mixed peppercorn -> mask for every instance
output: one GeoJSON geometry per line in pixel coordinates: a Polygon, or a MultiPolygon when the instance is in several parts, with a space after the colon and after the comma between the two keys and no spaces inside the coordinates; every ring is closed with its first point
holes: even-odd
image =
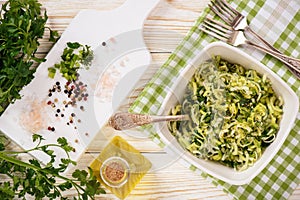
{"type": "MultiPolygon", "coordinates": [[[[82,121],[81,119],[76,119],[76,114],[73,112],[69,114],[66,114],[68,108],[76,108],[77,106],[81,106],[79,107],[81,111],[85,111],[85,109],[83,105],[78,105],[81,101],[87,101],[89,96],[88,92],[87,91],[87,85],[78,79],[79,75],[78,73],[77,75],[77,79],[73,81],[67,81],[63,87],[59,81],[58,81],[49,89],[48,93],[48,97],[51,98],[47,101],[47,105],[52,107],[55,111],[55,117],[65,118],[66,117],[68,119],[66,123],[68,126],[73,125],[74,129],[78,129],[77,128],[75,124],[75,119],[79,123],[83,122],[82,121]],[[55,97],[55,93],[59,93],[64,95],[63,101],[59,101],[59,99],[55,97]]],[[[56,128],[52,126],[48,126],[48,130],[54,133],[55,129],[56,128]]],[[[86,136],[88,136],[88,133],[85,133],[86,136]]]]}

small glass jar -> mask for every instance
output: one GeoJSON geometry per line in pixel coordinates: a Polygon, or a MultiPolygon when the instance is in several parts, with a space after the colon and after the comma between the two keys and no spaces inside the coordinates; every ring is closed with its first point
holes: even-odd
{"type": "Polygon", "coordinates": [[[128,181],[130,168],[128,162],[124,159],[120,157],[110,157],[104,161],[100,169],[100,174],[101,178],[104,182],[106,184],[111,187],[117,188],[122,186],[128,181]]]}

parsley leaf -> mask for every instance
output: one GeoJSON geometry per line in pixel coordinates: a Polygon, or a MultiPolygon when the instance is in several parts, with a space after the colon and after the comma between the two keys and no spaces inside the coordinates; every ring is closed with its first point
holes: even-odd
{"type": "Polygon", "coordinates": [[[33,75],[36,70],[36,65],[46,60],[39,58],[35,55],[40,44],[39,39],[43,38],[46,27],[50,32],[50,41],[55,42],[58,38],[58,32],[52,30],[45,25],[48,18],[46,11],[42,12],[40,3],[36,0],[9,0],[3,4],[0,13],[0,115],[8,105],[21,97],[19,93],[22,88],[29,83],[34,77],[33,75]]]}
{"type": "Polygon", "coordinates": [[[74,188],[78,195],[72,198],[75,199],[87,199],[89,198],[94,199],[96,195],[104,194],[105,190],[101,188],[101,186],[94,175],[92,170],[88,167],[88,171],[76,169],[70,178],[62,175],[69,166],[70,164],[75,165],[77,164],[69,158],[69,153],[74,149],[70,146],[65,138],[58,138],[57,144],[52,144],[42,145],[40,141],[44,140],[42,136],[34,134],[33,139],[37,144],[34,148],[20,152],[5,151],[4,145],[0,140],[0,146],[4,149],[0,151],[0,175],[11,179],[11,181],[7,181],[5,182],[0,180],[0,193],[1,199],[8,199],[21,198],[25,199],[28,195],[34,197],[37,199],[41,199],[46,197],[49,199],[55,199],[59,197],[61,199],[69,199],[65,196],[64,192],[70,189],[74,188]],[[44,152],[52,159],[45,165],[41,164],[38,160],[34,159],[29,160],[28,162],[20,160],[16,157],[26,153],[30,153],[35,151],[44,152]],[[58,167],[54,166],[55,158],[54,151],[50,148],[60,148],[65,152],[67,157],[62,159],[58,167]]]}

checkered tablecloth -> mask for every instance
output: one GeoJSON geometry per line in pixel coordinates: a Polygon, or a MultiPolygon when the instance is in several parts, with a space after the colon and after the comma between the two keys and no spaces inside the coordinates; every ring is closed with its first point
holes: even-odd
{"type": "MultiPolygon", "coordinates": [[[[200,171],[200,173],[218,187],[221,188],[231,196],[238,199],[287,199],[298,185],[300,177],[300,156],[299,152],[300,130],[300,113],[298,113],[294,128],[293,128],[282,147],[274,158],[261,173],[248,184],[239,186],[235,186],[216,179],[200,171]]],[[[300,4],[299,0],[247,0],[242,1],[238,0],[231,0],[230,4],[246,15],[250,23],[250,27],[257,32],[277,48],[286,54],[299,58],[300,56],[300,4]]],[[[147,85],[133,104],[130,109],[131,112],[142,113],[157,113],[163,99],[168,92],[164,90],[176,79],[180,70],[185,67],[204,46],[216,40],[197,29],[207,14],[213,14],[208,6],[197,20],[184,39],[147,85]]],[[[257,59],[270,68],[282,78],[296,93],[300,99],[300,81],[289,72],[285,66],[281,62],[270,56],[262,53],[251,48],[240,48],[244,51],[257,59]]],[[[155,132],[150,135],[155,141],[160,141],[159,136],[155,132]]],[[[200,170],[192,168],[197,171],[200,170]]]]}

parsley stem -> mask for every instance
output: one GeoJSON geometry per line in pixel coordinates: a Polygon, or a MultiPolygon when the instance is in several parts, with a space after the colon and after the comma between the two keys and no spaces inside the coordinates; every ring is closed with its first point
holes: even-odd
{"type": "MultiPolygon", "coordinates": [[[[49,170],[27,163],[17,159],[15,157],[9,156],[8,157],[7,152],[3,151],[1,152],[0,153],[0,160],[2,159],[7,161],[8,162],[24,167],[32,169],[37,172],[43,175],[44,176],[43,174],[50,174],[55,177],[65,181],[69,181],[74,187],[76,190],[79,195],[80,193],[80,191],[78,190],[84,191],[85,189],[78,184],[76,183],[74,179],[70,179],[61,175],[57,173],[54,173],[49,170]]],[[[18,154],[18,152],[10,152],[13,153],[18,154]]],[[[60,146],[58,145],[52,144],[54,145],[52,146],[60,146]]],[[[46,180],[48,180],[48,177],[45,177],[46,180]]],[[[30,151],[24,151],[25,153],[30,151]]],[[[57,189],[55,185],[54,187],[57,189]]]]}
{"type": "MultiPolygon", "coordinates": [[[[61,146],[57,144],[49,144],[41,146],[39,146],[40,142],[36,145],[37,146],[33,148],[28,150],[20,151],[5,151],[5,154],[22,154],[29,153],[35,151],[42,150],[43,148],[50,147],[56,147],[61,148],[61,146]]],[[[70,157],[69,153],[65,151],[66,154],[69,159],[70,157]]]]}
{"type": "Polygon", "coordinates": [[[40,170],[40,168],[38,168],[38,167],[22,161],[15,158],[11,156],[6,155],[6,152],[0,152],[0,159],[6,160],[8,162],[21,166],[33,169],[34,170],[40,170]]]}
{"type": "Polygon", "coordinates": [[[2,159],[14,164],[24,167],[34,169],[32,170],[43,172],[47,174],[51,174],[56,177],[61,179],[64,180],[68,181],[69,179],[56,173],[52,173],[52,172],[46,169],[44,169],[40,167],[24,162],[11,156],[7,156],[5,152],[0,152],[0,159],[2,159]]]}

